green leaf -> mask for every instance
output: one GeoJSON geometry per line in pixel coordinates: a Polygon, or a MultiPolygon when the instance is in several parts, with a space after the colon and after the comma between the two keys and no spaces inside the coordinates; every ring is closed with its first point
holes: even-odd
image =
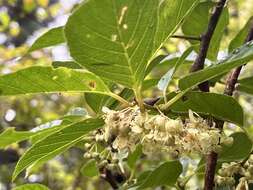
{"type": "Polygon", "coordinates": [[[160,80],[159,78],[155,79],[157,78],[152,79],[151,77],[151,79],[147,79],[143,81],[142,90],[143,91],[148,90],[152,87],[156,87],[158,83],[160,80]]]}
{"type": "MultiPolygon", "coordinates": [[[[152,72],[152,76],[155,75],[155,77],[159,77],[166,74],[166,70],[167,71],[174,68],[179,59],[180,59],[181,55],[177,55],[172,58],[166,59],[159,64],[155,67],[154,68],[152,72]]],[[[193,62],[193,60],[188,60],[186,59],[181,65],[177,72],[176,72],[174,76],[177,77],[182,77],[182,75],[185,75],[185,72],[188,72],[193,62]]]]}
{"type": "MultiPolygon", "coordinates": [[[[188,113],[189,109],[200,114],[209,115],[215,117],[215,118],[227,121],[234,123],[240,126],[243,126],[244,121],[244,117],[243,110],[239,103],[232,97],[224,95],[214,93],[194,92],[188,92],[178,101],[170,107],[171,111],[175,113],[188,113]]],[[[169,97],[170,98],[174,97],[176,93],[172,93],[169,97]]]]}
{"type": "Polygon", "coordinates": [[[147,177],[139,187],[138,189],[153,188],[164,185],[168,185],[171,186],[175,184],[179,176],[182,172],[182,166],[180,162],[178,161],[169,161],[171,162],[166,162],[162,164],[151,172],[149,174],[147,177]]]}
{"type": "Polygon", "coordinates": [[[240,161],[244,159],[251,154],[252,148],[252,142],[250,138],[246,134],[242,132],[237,132],[239,133],[234,133],[230,136],[234,138],[234,142],[232,146],[224,146],[222,151],[219,156],[219,162],[225,162],[240,161]]]}
{"type": "Polygon", "coordinates": [[[28,51],[28,53],[33,52],[33,51],[48,47],[57,45],[65,42],[64,32],[63,31],[64,27],[59,27],[51,29],[38,38],[33,44],[28,51]]]}
{"type": "Polygon", "coordinates": [[[73,61],[54,61],[52,64],[53,67],[56,68],[60,67],[64,67],[72,69],[81,69],[82,67],[77,63],[73,61]]]}
{"type": "Polygon", "coordinates": [[[242,29],[235,37],[230,43],[229,46],[229,52],[231,52],[245,43],[246,36],[248,35],[250,28],[252,25],[253,21],[253,17],[251,17],[242,29]]]}
{"type": "MultiPolygon", "coordinates": [[[[48,122],[32,129],[31,131],[35,132],[34,133],[30,138],[32,144],[34,144],[39,141],[45,138],[51,134],[52,134],[59,130],[66,125],[67,125],[67,122],[64,122],[64,120],[57,120],[60,122],[56,124],[55,123],[56,120],[53,121],[49,122],[48,122]]],[[[68,124],[70,124],[69,122],[68,124]]]]}
{"type": "MultiPolygon", "coordinates": [[[[109,108],[111,109],[115,109],[119,104],[119,102],[112,98],[108,96],[100,94],[85,93],[85,98],[86,102],[88,105],[95,113],[100,114],[104,106],[109,108]]],[[[118,95],[123,98],[127,100],[132,97],[133,97],[133,93],[132,90],[126,88],[122,90],[118,95]]]]}
{"type": "MultiPolygon", "coordinates": [[[[134,95],[134,94],[133,90],[126,88],[124,88],[119,94],[119,96],[125,99],[125,100],[129,100],[133,99],[134,95]]],[[[111,109],[115,109],[119,107],[119,102],[114,99],[111,98],[107,101],[106,106],[111,109]]]]}
{"type": "Polygon", "coordinates": [[[193,48],[191,47],[187,49],[177,61],[174,67],[167,72],[160,80],[158,84],[158,89],[164,92],[163,93],[165,96],[168,87],[170,83],[173,78],[175,73],[181,64],[183,64],[185,60],[189,55],[192,52],[193,48]]]}
{"type": "Polygon", "coordinates": [[[237,82],[239,83],[236,89],[238,90],[249,94],[253,94],[253,77],[248,77],[246,78],[241,79],[237,82]]]}
{"type": "Polygon", "coordinates": [[[13,180],[25,169],[32,166],[43,163],[51,159],[65,151],[80,141],[91,131],[103,126],[104,123],[102,119],[86,119],[86,120],[68,125],[53,133],[35,144],[29,149],[25,152],[18,162],[15,168],[13,175],[13,180]]]}
{"type": "Polygon", "coordinates": [[[45,186],[40,184],[33,183],[35,184],[27,184],[16,187],[11,190],[48,190],[50,189],[45,186]]]}
{"type": "Polygon", "coordinates": [[[31,67],[17,71],[17,72],[1,76],[0,77],[0,95],[3,96],[18,95],[40,93],[48,93],[67,92],[71,93],[90,92],[94,93],[111,94],[108,88],[101,79],[92,73],[85,71],[77,70],[73,70],[65,68],[59,68],[55,69],[48,67],[35,66],[31,67]]]}
{"type": "Polygon", "coordinates": [[[229,55],[227,58],[213,65],[208,67],[203,70],[192,73],[179,80],[179,86],[181,90],[193,87],[201,83],[209,80],[226,73],[233,69],[242,65],[253,59],[253,42],[249,42],[229,55]]]}
{"type": "Polygon", "coordinates": [[[33,130],[27,131],[16,131],[15,128],[8,128],[0,134],[0,148],[4,148],[12,144],[13,143],[17,143],[26,140],[31,140],[31,141],[33,144],[38,141],[53,133],[58,130],[61,127],[75,121],[74,119],[78,120],[76,119],[78,118],[80,121],[80,117],[68,118],[64,117],[63,116],[62,120],[54,120],[41,125],[32,129],[33,130]],[[72,121],[67,121],[70,120],[72,121]]]}
{"type": "Polygon", "coordinates": [[[166,57],[169,55],[160,55],[156,57],[149,63],[149,64],[146,69],[146,73],[145,75],[146,77],[149,73],[150,75],[150,73],[153,69],[154,68],[166,57]]]}
{"type": "Polygon", "coordinates": [[[170,35],[172,35],[179,26],[187,14],[191,11],[199,0],[151,0],[126,0],[122,1],[116,0],[90,0],[84,2],[70,17],[65,28],[65,33],[71,56],[81,65],[98,75],[109,80],[122,84],[129,88],[138,88],[141,84],[145,76],[146,68],[153,57],[170,35]]]}
{"type": "Polygon", "coordinates": [[[54,133],[59,130],[65,126],[69,125],[73,123],[78,122],[84,119],[85,118],[84,116],[76,115],[67,115],[57,120],[54,120],[43,124],[38,126],[34,128],[30,131],[34,132],[34,136],[33,134],[30,138],[31,143],[34,144],[39,141],[54,133]]]}
{"type": "Polygon", "coordinates": [[[89,177],[99,176],[99,171],[97,167],[96,162],[95,160],[91,160],[89,161],[85,164],[82,166],[81,171],[82,175],[89,177]]]}
{"type": "MultiPolygon", "coordinates": [[[[200,36],[206,31],[208,26],[208,22],[211,16],[210,11],[213,7],[215,4],[215,2],[206,1],[208,2],[203,2],[198,4],[192,12],[185,20],[184,24],[182,26],[182,30],[185,35],[192,36],[200,36]]],[[[210,60],[216,60],[218,54],[221,41],[224,32],[229,22],[229,13],[227,8],[224,8],[223,12],[220,18],[216,28],[212,37],[207,56],[210,60]]],[[[195,45],[200,43],[198,41],[190,40],[189,40],[191,44],[195,45]]],[[[195,51],[198,52],[199,50],[199,45],[194,47],[195,51]]]]}
{"type": "Polygon", "coordinates": [[[27,139],[33,135],[35,134],[33,132],[15,131],[15,128],[9,128],[7,129],[0,134],[0,148],[4,148],[11,144],[19,142],[27,139]]]}
{"type": "Polygon", "coordinates": [[[128,157],[127,162],[129,167],[132,169],[135,167],[137,161],[142,154],[142,146],[140,145],[138,145],[135,150],[131,153],[130,154],[128,157]]]}
{"type": "Polygon", "coordinates": [[[96,94],[96,95],[89,93],[85,93],[85,96],[86,102],[91,109],[96,113],[101,113],[103,107],[106,106],[107,106],[107,102],[110,101],[110,97],[100,94],[96,94]]]}

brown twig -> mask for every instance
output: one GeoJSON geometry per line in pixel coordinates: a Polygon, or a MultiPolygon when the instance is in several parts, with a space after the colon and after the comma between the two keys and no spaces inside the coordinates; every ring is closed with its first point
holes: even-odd
{"type": "MultiPolygon", "coordinates": [[[[226,2],[226,0],[219,0],[217,3],[209,21],[207,31],[202,35],[199,53],[193,65],[192,64],[191,72],[195,72],[204,69],[204,65],[205,61],[211,41],[212,38],[217,25],[221,15],[226,2]]],[[[215,167],[216,169],[217,160],[218,156],[215,152],[211,152],[207,157],[206,169],[205,174],[205,179],[204,190],[212,190],[214,185],[215,167]]],[[[205,82],[199,85],[199,89],[204,92],[209,92],[209,82],[205,82]]]]}
{"type": "MultiPolygon", "coordinates": [[[[213,181],[215,173],[216,166],[218,158],[218,157],[217,153],[212,152],[208,155],[207,159],[207,163],[205,179],[205,190],[211,190],[213,187],[213,181]]],[[[234,90],[235,90],[235,86],[238,80],[241,70],[243,66],[240,66],[231,72],[227,80],[226,85],[224,92],[224,94],[229,96],[233,96],[234,90]]],[[[245,41],[246,42],[253,40],[253,23],[252,26],[247,37],[245,41]]],[[[223,127],[224,122],[222,121],[217,121],[216,123],[218,128],[222,129],[223,127]]]]}
{"type": "Polygon", "coordinates": [[[201,37],[199,36],[200,37],[196,36],[186,36],[176,35],[172,35],[171,38],[176,38],[188,40],[201,41],[201,37]]]}
{"type": "MultiPolygon", "coordinates": [[[[209,20],[207,31],[202,35],[199,53],[191,69],[191,72],[196,72],[194,71],[202,70],[204,67],[205,59],[206,59],[210,43],[218,22],[223,10],[224,5],[225,7],[226,0],[220,0],[217,4],[212,15],[211,14],[210,22],[209,20]]],[[[199,87],[201,91],[208,92],[209,90],[209,86],[208,82],[205,82],[201,84],[200,83],[199,87]]]]}
{"type": "Polygon", "coordinates": [[[113,189],[117,189],[119,188],[116,180],[112,174],[111,171],[104,167],[99,169],[101,174],[101,178],[108,182],[111,186],[113,189]]]}
{"type": "MultiPolygon", "coordinates": [[[[228,78],[226,83],[226,87],[224,93],[225,94],[231,96],[232,96],[235,89],[235,86],[237,82],[239,76],[242,68],[244,66],[241,66],[235,69],[235,70],[231,72],[228,78]]],[[[252,25],[248,34],[247,39],[246,37],[245,43],[251,41],[253,38],[253,23],[252,21],[252,25]]]]}

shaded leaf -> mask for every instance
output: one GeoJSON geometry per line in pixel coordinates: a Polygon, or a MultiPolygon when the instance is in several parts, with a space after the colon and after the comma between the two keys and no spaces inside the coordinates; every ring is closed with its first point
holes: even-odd
{"type": "Polygon", "coordinates": [[[82,166],[81,171],[82,175],[89,177],[99,176],[99,171],[97,167],[96,162],[95,160],[91,160],[89,161],[85,164],[82,166]]]}
{"type": "Polygon", "coordinates": [[[171,162],[166,162],[162,164],[158,167],[149,173],[145,180],[144,179],[142,180],[143,182],[138,188],[138,189],[153,188],[164,185],[168,185],[171,186],[175,184],[179,176],[182,172],[182,166],[180,162],[178,161],[169,161],[171,162]]]}
{"type": "Polygon", "coordinates": [[[246,134],[242,132],[237,132],[239,133],[234,133],[230,136],[234,138],[234,142],[232,146],[224,146],[222,151],[219,156],[219,162],[226,162],[239,161],[244,159],[248,156],[249,156],[252,150],[252,142],[250,138],[246,134]]]}
{"type": "Polygon", "coordinates": [[[32,166],[43,163],[51,159],[65,151],[80,141],[91,131],[103,126],[104,123],[102,119],[86,119],[86,120],[68,125],[53,133],[35,144],[22,155],[15,168],[13,175],[13,180],[25,169],[32,166]]]}
{"type": "Polygon", "coordinates": [[[242,48],[238,49],[232,53],[225,59],[212,66],[208,67],[203,70],[192,73],[179,80],[179,86],[181,90],[193,87],[197,85],[221,75],[226,73],[233,69],[242,65],[253,59],[253,42],[249,42],[241,47],[242,48]]]}
{"type": "MultiPolygon", "coordinates": [[[[191,110],[195,112],[200,114],[209,115],[219,119],[231,122],[240,125],[238,126],[243,126],[244,121],[244,117],[243,110],[239,103],[232,97],[224,95],[214,93],[194,92],[190,92],[186,94],[185,94],[182,98],[170,107],[171,111],[175,113],[185,113],[187,114],[189,110],[191,110]]],[[[169,97],[170,98],[174,97],[176,93],[172,93],[169,97]]]]}
{"type": "Polygon", "coordinates": [[[130,154],[127,159],[128,166],[132,169],[135,167],[137,161],[140,157],[142,153],[142,146],[140,145],[138,145],[135,150],[131,153],[130,154]]]}
{"type": "Polygon", "coordinates": [[[145,91],[143,90],[148,90],[152,87],[158,86],[157,85],[160,80],[159,78],[156,79],[147,79],[143,81],[142,90],[145,91]]]}
{"type": "Polygon", "coordinates": [[[169,36],[175,32],[179,25],[185,17],[192,9],[199,0],[169,0],[161,1],[157,0],[153,1],[147,0],[127,0],[123,1],[113,0],[90,0],[82,4],[70,17],[65,28],[65,33],[70,51],[71,55],[77,62],[103,78],[122,84],[129,88],[136,88],[140,86],[145,76],[146,68],[149,62],[169,36]]]}
{"type": "Polygon", "coordinates": [[[51,47],[49,46],[54,46],[65,42],[64,32],[63,31],[64,27],[59,27],[51,29],[38,38],[32,45],[28,51],[28,53],[44,48],[51,47]]]}

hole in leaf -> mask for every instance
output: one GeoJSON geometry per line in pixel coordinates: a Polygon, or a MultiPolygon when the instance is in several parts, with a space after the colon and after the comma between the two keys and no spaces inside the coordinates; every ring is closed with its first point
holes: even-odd
{"type": "Polygon", "coordinates": [[[96,87],[96,82],[94,81],[90,81],[88,84],[90,88],[95,89],[96,87]]]}
{"type": "Polygon", "coordinates": [[[188,98],[187,96],[183,96],[182,99],[183,102],[185,102],[189,99],[188,98]]]}

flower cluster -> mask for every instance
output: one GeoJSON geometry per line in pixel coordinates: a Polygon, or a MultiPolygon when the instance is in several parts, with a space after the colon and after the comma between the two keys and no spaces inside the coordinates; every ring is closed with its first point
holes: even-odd
{"type": "Polygon", "coordinates": [[[97,151],[99,150],[93,150],[98,148],[96,146],[94,143],[93,145],[90,143],[85,143],[84,148],[85,152],[84,157],[86,159],[92,159],[96,161],[97,166],[100,171],[102,171],[105,169],[112,170],[110,171],[121,173],[123,169],[121,168],[120,167],[120,161],[118,158],[114,157],[108,157],[109,150],[105,149],[105,151],[101,152],[97,151]]]}
{"type": "Polygon", "coordinates": [[[104,140],[107,144],[111,144],[113,148],[120,151],[125,150],[130,151],[135,149],[136,145],[141,143],[143,147],[143,152],[148,153],[165,151],[174,154],[197,153],[206,154],[211,151],[218,152],[221,148],[221,142],[232,143],[234,140],[220,133],[219,129],[215,128],[214,123],[212,127],[203,119],[198,116],[195,116],[190,110],[189,114],[189,118],[184,121],[180,119],[172,119],[162,114],[154,115],[146,113],[141,113],[139,107],[131,107],[120,111],[109,110],[108,107],[104,109],[104,113],[105,126],[102,134],[97,135],[96,140],[104,140]]]}
{"type": "Polygon", "coordinates": [[[219,169],[218,174],[215,180],[217,185],[223,186],[226,185],[230,186],[234,186],[236,185],[236,190],[247,189],[248,189],[248,185],[249,183],[253,183],[253,155],[251,155],[247,161],[242,163],[239,162],[223,163],[221,169],[219,169]],[[235,177],[241,177],[239,178],[239,182],[240,183],[236,184],[235,179],[235,177]]]}

